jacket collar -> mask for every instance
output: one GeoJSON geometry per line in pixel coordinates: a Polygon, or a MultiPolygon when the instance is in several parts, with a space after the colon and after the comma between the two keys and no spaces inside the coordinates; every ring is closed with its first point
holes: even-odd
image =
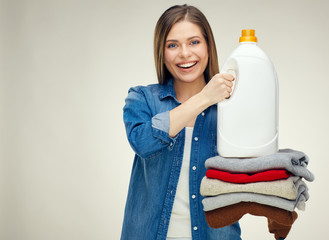
{"type": "Polygon", "coordinates": [[[169,79],[168,79],[167,83],[163,85],[162,86],[159,97],[160,97],[160,100],[162,100],[168,97],[172,97],[174,99],[178,102],[177,98],[176,100],[176,95],[174,87],[173,78],[169,79]]]}

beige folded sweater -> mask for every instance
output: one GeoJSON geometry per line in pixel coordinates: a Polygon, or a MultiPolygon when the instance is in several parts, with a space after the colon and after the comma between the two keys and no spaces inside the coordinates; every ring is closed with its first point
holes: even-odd
{"type": "Polygon", "coordinates": [[[272,195],[292,200],[297,198],[298,193],[298,189],[302,186],[307,188],[306,184],[301,177],[295,176],[288,177],[290,178],[280,180],[265,182],[259,182],[238,184],[222,181],[218,179],[213,179],[205,177],[203,178],[201,183],[200,192],[202,196],[214,196],[227,193],[240,192],[247,192],[263,194],[268,195],[272,195]]]}

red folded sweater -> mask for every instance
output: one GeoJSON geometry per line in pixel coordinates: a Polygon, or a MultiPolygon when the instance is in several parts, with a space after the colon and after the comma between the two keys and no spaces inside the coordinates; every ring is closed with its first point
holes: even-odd
{"type": "Polygon", "coordinates": [[[286,179],[293,175],[289,172],[288,171],[279,169],[269,170],[261,172],[249,174],[247,173],[232,173],[219,170],[215,169],[208,169],[205,175],[209,178],[219,179],[223,181],[234,183],[250,183],[254,182],[271,181],[282,179],[286,179]]]}

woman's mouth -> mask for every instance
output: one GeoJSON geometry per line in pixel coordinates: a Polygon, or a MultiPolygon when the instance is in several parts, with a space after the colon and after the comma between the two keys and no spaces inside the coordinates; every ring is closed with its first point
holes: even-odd
{"type": "Polygon", "coordinates": [[[194,66],[199,62],[195,61],[194,62],[190,62],[186,63],[178,64],[177,65],[179,68],[188,69],[194,66]]]}

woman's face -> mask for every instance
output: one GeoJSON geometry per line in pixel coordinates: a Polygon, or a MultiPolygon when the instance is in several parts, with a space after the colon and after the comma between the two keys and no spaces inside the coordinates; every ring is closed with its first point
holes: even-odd
{"type": "Polygon", "coordinates": [[[193,23],[186,21],[182,21],[173,25],[167,37],[166,42],[165,48],[164,61],[165,65],[174,78],[175,81],[181,81],[186,83],[190,83],[196,81],[205,81],[203,74],[208,63],[208,50],[207,43],[203,35],[199,26],[193,23]]]}

